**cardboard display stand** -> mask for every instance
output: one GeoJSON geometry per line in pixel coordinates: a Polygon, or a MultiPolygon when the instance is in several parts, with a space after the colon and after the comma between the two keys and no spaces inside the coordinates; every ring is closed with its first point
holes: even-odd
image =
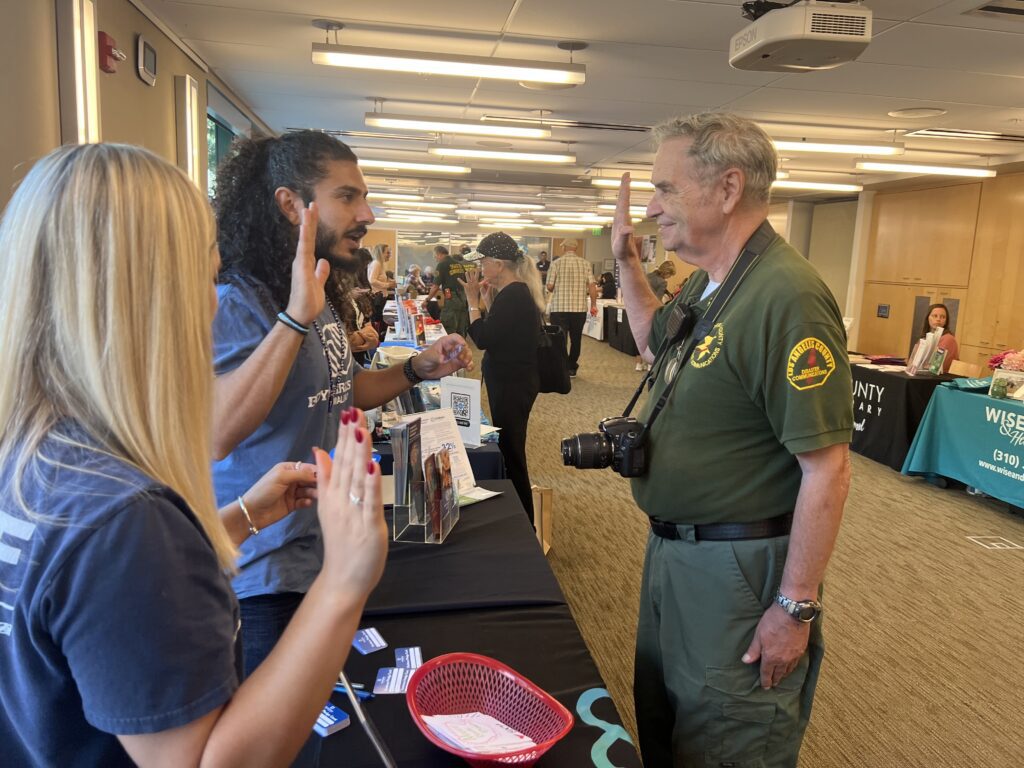
{"type": "Polygon", "coordinates": [[[547,555],[551,547],[553,527],[553,490],[549,488],[533,485],[532,492],[534,508],[535,526],[537,538],[543,549],[543,553],[547,555]]]}

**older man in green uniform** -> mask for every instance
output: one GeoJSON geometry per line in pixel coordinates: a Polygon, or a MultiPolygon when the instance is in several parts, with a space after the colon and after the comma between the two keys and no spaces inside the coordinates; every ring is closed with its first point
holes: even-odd
{"type": "MultiPolygon", "coordinates": [[[[809,715],[823,652],[820,596],[824,573],[836,538],[849,485],[849,445],[852,428],[851,381],[842,316],[830,292],[811,265],[779,236],[769,233],[762,253],[685,361],[690,338],[676,343],[654,369],[654,387],[640,420],[648,419],[651,405],[677,376],[673,393],[649,434],[647,475],[633,481],[634,500],[652,520],[644,567],[636,654],[635,695],[641,749],[646,768],[737,767],[777,768],[795,766],[809,715]]],[[[665,338],[668,314],[681,301],[703,316],[747,243],[765,222],[777,161],[772,143],[756,124],[729,114],[703,114],[669,121],[654,129],[659,146],[652,177],[656,190],[646,213],[657,220],[664,247],[698,268],[679,297],[663,308],[648,286],[631,236],[628,174],[623,178],[612,236],[628,316],[638,346],[650,362],[665,338]]]]}
{"type": "Polygon", "coordinates": [[[441,245],[434,249],[439,256],[443,252],[443,257],[438,260],[433,284],[425,301],[424,306],[436,296],[440,295],[440,320],[447,333],[468,334],[469,320],[468,305],[461,282],[472,267],[464,259],[462,255],[450,255],[441,245]]]}

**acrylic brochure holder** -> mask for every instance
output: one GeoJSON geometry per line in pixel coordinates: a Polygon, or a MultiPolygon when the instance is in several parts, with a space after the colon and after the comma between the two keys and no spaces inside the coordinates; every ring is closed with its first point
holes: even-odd
{"type": "Polygon", "coordinates": [[[453,479],[449,452],[443,449],[422,459],[418,419],[391,428],[395,470],[395,501],[392,513],[393,541],[435,544],[443,543],[460,518],[458,487],[453,479]]]}

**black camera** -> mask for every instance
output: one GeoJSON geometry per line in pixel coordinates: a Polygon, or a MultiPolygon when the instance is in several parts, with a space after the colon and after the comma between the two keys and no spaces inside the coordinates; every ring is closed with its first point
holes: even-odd
{"type": "Polygon", "coordinates": [[[578,434],[561,440],[561,451],[564,465],[583,469],[612,467],[614,471],[624,477],[641,477],[646,470],[646,431],[643,424],[633,417],[607,417],[599,423],[597,433],[578,434]]]}

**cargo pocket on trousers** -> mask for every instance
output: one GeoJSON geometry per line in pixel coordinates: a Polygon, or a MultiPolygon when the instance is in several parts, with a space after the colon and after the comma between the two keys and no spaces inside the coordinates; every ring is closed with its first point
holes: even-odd
{"type": "Polygon", "coordinates": [[[706,667],[706,683],[709,702],[715,715],[708,724],[706,764],[718,768],[756,768],[762,765],[776,715],[776,704],[766,696],[759,683],[759,668],[757,664],[714,668],[706,667]]]}

